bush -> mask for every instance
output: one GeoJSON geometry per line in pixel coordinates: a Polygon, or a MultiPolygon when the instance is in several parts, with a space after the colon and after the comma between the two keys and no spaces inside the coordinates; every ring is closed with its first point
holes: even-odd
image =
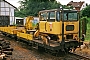
{"type": "Polygon", "coordinates": [[[83,17],[80,19],[81,21],[80,20],[81,24],[82,34],[83,34],[87,35],[86,34],[87,27],[88,19],[87,17],[83,17]]]}
{"type": "Polygon", "coordinates": [[[83,17],[84,16],[90,17],[90,6],[89,4],[86,8],[81,11],[83,17]]]}

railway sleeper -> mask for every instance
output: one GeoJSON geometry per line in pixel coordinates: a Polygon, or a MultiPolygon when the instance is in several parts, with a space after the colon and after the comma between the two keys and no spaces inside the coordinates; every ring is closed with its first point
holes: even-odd
{"type": "Polygon", "coordinates": [[[6,55],[12,55],[13,48],[10,48],[10,42],[5,40],[3,38],[0,38],[0,53],[1,55],[0,56],[5,57],[6,55]],[[3,56],[2,55],[3,55],[3,56]],[[5,55],[5,56],[4,56],[5,55]]]}

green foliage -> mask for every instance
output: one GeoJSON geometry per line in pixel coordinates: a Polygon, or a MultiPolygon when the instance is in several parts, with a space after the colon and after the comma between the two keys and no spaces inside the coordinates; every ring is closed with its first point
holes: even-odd
{"type": "Polygon", "coordinates": [[[85,9],[81,11],[83,17],[84,16],[90,17],[90,5],[88,5],[85,9]]]}
{"type": "Polygon", "coordinates": [[[73,6],[71,6],[63,5],[63,8],[68,9],[73,9],[73,6]]]}
{"type": "Polygon", "coordinates": [[[87,17],[83,17],[79,20],[88,20],[88,18],[87,17]]]}
{"type": "Polygon", "coordinates": [[[46,9],[52,9],[59,8],[61,4],[59,2],[58,4],[56,0],[22,0],[24,1],[20,1],[18,2],[22,5],[20,6],[19,7],[19,11],[15,11],[15,16],[19,17],[17,16],[21,17],[32,16],[38,16],[38,12],[41,10],[46,9]]]}
{"type": "MultiPolygon", "coordinates": [[[[85,19],[87,20],[87,28],[86,32],[85,41],[90,41],[90,18],[84,17],[83,17],[80,19],[81,21],[85,19]]],[[[81,27],[82,27],[82,26],[81,25],[81,27]]]]}
{"type": "Polygon", "coordinates": [[[82,29],[82,33],[86,35],[87,28],[88,18],[87,17],[83,17],[80,19],[81,21],[82,26],[81,24],[82,29]]]}
{"type": "Polygon", "coordinates": [[[90,18],[86,18],[88,19],[87,28],[87,30],[85,39],[86,41],[90,41],[90,18]]]}

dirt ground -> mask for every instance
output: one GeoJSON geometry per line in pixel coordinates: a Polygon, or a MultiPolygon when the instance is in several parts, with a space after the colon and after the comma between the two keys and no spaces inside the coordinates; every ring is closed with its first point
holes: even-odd
{"type": "Polygon", "coordinates": [[[75,52],[76,53],[81,54],[79,55],[83,55],[87,57],[90,57],[90,42],[84,42],[82,46],[80,47],[82,48],[77,48],[75,52]]]}
{"type": "MultiPolygon", "coordinates": [[[[10,42],[14,44],[11,45],[11,47],[14,47],[13,55],[10,57],[10,60],[62,60],[66,59],[67,60],[68,58],[67,56],[67,58],[61,57],[56,57],[46,53],[41,53],[34,49],[31,49],[29,46],[25,47],[27,46],[23,43],[12,41],[10,42]]],[[[82,48],[77,48],[75,52],[78,54],[88,57],[90,57],[90,43],[88,42],[84,42],[84,44],[80,47],[82,48]]],[[[73,58],[69,58],[69,59],[70,60],[73,58]]]]}

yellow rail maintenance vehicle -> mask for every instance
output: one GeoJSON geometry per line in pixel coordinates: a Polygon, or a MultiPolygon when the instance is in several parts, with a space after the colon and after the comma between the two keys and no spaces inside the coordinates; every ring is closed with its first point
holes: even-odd
{"type": "MultiPolygon", "coordinates": [[[[28,44],[35,46],[33,47],[38,47],[39,50],[48,50],[52,52],[53,50],[54,52],[61,51],[61,50],[68,51],[74,49],[75,49],[81,45],[82,45],[83,41],[82,43],[82,39],[80,39],[80,26],[79,22],[80,24],[79,17],[79,13],[75,10],[69,10],[65,9],[67,10],[58,9],[54,9],[50,10],[44,10],[39,12],[39,23],[35,25],[37,25],[37,28],[31,28],[28,26],[34,27],[32,26],[32,22],[30,25],[30,23],[26,23],[27,24],[26,27],[27,27],[26,29],[26,33],[18,32],[17,37],[18,35],[18,39],[23,38],[25,38],[22,40],[28,39],[26,40],[30,43],[28,44]],[[29,24],[29,26],[27,25],[29,24]]],[[[34,20],[33,19],[33,17],[30,17],[28,19],[30,18],[30,21],[34,20]]]]}
{"type": "Polygon", "coordinates": [[[61,9],[51,9],[53,10],[48,10],[40,11],[39,14],[39,21],[40,19],[39,26],[39,35],[41,38],[43,42],[43,44],[44,44],[51,47],[50,49],[55,50],[64,50],[62,49],[67,50],[69,51],[71,49],[75,49],[82,44],[82,39],[80,39],[80,28],[79,13],[75,10],[71,10],[63,9],[65,10],[61,9]]]}
{"type": "MultiPolygon", "coordinates": [[[[50,10],[44,10],[39,12],[39,23],[35,22],[33,16],[28,16],[26,19],[26,23],[24,28],[23,29],[19,29],[19,27],[17,30],[17,27],[13,30],[17,32],[13,35],[16,35],[17,36],[17,40],[21,40],[27,42],[30,46],[38,48],[40,50],[47,50],[54,53],[58,53],[60,51],[69,51],[74,49],[74,50],[79,47],[83,44],[84,37],[83,35],[81,39],[80,34],[80,24],[79,15],[78,11],[74,10],[64,9],[54,9],[50,10]]],[[[5,32],[4,30],[8,28],[8,27],[4,29],[4,27],[2,28],[1,26],[0,31],[5,32]]],[[[12,35],[11,32],[10,34],[12,35]]]]}

